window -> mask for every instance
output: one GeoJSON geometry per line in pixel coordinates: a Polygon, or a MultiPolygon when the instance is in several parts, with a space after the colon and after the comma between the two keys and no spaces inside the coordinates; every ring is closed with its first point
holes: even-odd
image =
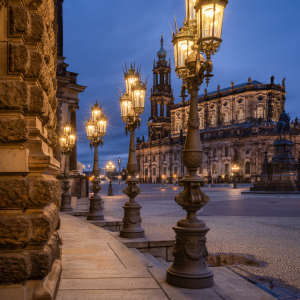
{"type": "Polygon", "coordinates": [[[216,124],[217,120],[215,115],[213,114],[211,118],[211,126],[216,126],[216,124]]]}
{"type": "Polygon", "coordinates": [[[145,157],[145,163],[149,162],[148,161],[148,157],[146,155],[145,157]]]}
{"type": "Polygon", "coordinates": [[[229,150],[227,146],[225,149],[225,156],[229,156],[229,150]]]}
{"type": "Polygon", "coordinates": [[[175,160],[179,159],[177,157],[177,152],[175,152],[174,155],[174,160],[175,160]]]}
{"type": "Polygon", "coordinates": [[[244,120],[244,113],[243,109],[239,109],[241,110],[238,110],[238,115],[237,116],[239,122],[240,120],[240,122],[244,120]]]}
{"type": "Polygon", "coordinates": [[[145,168],[145,176],[148,176],[148,168],[145,168]]]}
{"type": "Polygon", "coordinates": [[[166,161],[166,154],[163,154],[163,161],[166,161]]]}
{"type": "Polygon", "coordinates": [[[166,167],[163,167],[163,175],[166,175],[166,167]]]}
{"type": "Polygon", "coordinates": [[[227,173],[228,175],[229,171],[229,164],[225,164],[225,173],[227,173]]]}
{"type": "Polygon", "coordinates": [[[262,106],[258,106],[257,109],[257,118],[263,118],[264,117],[264,113],[263,108],[262,106]]]}
{"type": "Polygon", "coordinates": [[[227,123],[231,120],[230,119],[229,113],[227,110],[224,114],[224,122],[227,123]]]}
{"type": "Polygon", "coordinates": [[[153,168],[153,176],[156,176],[156,168],[153,168]]]}
{"type": "Polygon", "coordinates": [[[245,167],[245,174],[250,174],[250,162],[246,162],[245,167]]]}
{"type": "Polygon", "coordinates": [[[213,164],[213,173],[216,174],[217,172],[217,164],[213,164]]]}
{"type": "Polygon", "coordinates": [[[153,162],[157,161],[156,160],[156,156],[154,154],[153,156],[153,162]]]}
{"type": "Polygon", "coordinates": [[[214,147],[213,152],[213,158],[216,158],[216,149],[214,147]]]}
{"type": "Polygon", "coordinates": [[[175,166],[174,169],[174,175],[177,175],[177,166],[175,166]]]}

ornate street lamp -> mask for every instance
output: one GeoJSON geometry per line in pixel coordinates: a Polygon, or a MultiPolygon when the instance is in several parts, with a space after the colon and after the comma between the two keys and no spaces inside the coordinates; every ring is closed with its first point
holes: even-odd
{"type": "Polygon", "coordinates": [[[113,190],[111,181],[112,173],[112,172],[115,168],[114,164],[110,161],[106,166],[107,172],[108,170],[110,177],[109,175],[110,182],[109,180],[108,196],[113,196],[113,190]]]}
{"type": "Polygon", "coordinates": [[[236,175],[239,170],[239,168],[235,163],[234,166],[231,168],[233,172],[234,176],[234,181],[233,188],[236,189],[237,187],[237,180],[236,176],[237,177],[236,175]]]}
{"type": "Polygon", "coordinates": [[[98,192],[102,189],[100,185],[100,172],[98,158],[98,147],[103,145],[103,138],[106,133],[107,118],[100,105],[96,102],[91,108],[92,114],[92,118],[86,122],[86,126],[87,136],[90,141],[91,150],[94,146],[94,160],[92,174],[92,180],[91,190],[95,193],[90,198],[89,212],[87,216],[87,220],[104,220],[102,199],[98,192]]]}
{"type": "Polygon", "coordinates": [[[123,121],[126,125],[125,126],[126,136],[128,131],[130,132],[130,142],[127,169],[130,175],[126,181],[127,187],[122,191],[131,199],[123,205],[124,211],[123,226],[120,231],[120,236],[127,238],[138,238],[144,236],[144,230],[141,225],[140,211],[141,207],[139,203],[135,201],[135,198],[142,190],[137,186],[138,180],[136,176],[138,169],[136,154],[135,139],[135,131],[138,126],[139,128],[141,123],[140,116],[144,110],[145,102],[146,82],[142,83],[140,76],[140,72],[139,68],[135,69],[135,66],[131,66],[129,70],[125,65],[124,77],[126,84],[126,91],[124,95],[120,95],[121,116],[123,121]]]}
{"type": "Polygon", "coordinates": [[[72,211],[71,202],[71,195],[69,191],[70,187],[70,181],[68,180],[69,176],[69,154],[72,150],[75,145],[76,141],[76,135],[74,134],[70,124],[66,123],[63,128],[63,131],[59,139],[60,145],[62,151],[62,155],[66,156],[65,157],[65,165],[63,177],[64,178],[63,183],[63,187],[62,187],[64,191],[62,194],[62,198],[60,211],[66,212],[70,212],[72,211]]]}
{"type": "Polygon", "coordinates": [[[195,0],[186,0],[187,13],[187,17],[183,27],[178,31],[176,26],[176,33],[173,33],[173,40],[175,59],[175,70],[177,74],[183,81],[183,85],[188,87],[190,98],[190,108],[187,133],[183,153],[183,162],[187,169],[188,173],[180,181],[180,185],[184,186],[184,190],[175,197],[175,201],[187,212],[187,217],[177,222],[177,226],[172,227],[176,234],[176,242],[173,252],[174,260],[172,266],[167,269],[167,281],[169,284],[185,288],[205,288],[213,285],[213,273],[207,266],[206,259],[207,255],[206,240],[205,234],[210,230],[203,221],[197,218],[196,213],[203,206],[209,202],[209,197],[201,191],[201,187],[204,183],[204,179],[197,175],[197,171],[201,164],[203,159],[199,128],[198,105],[198,95],[199,87],[206,77],[206,82],[208,85],[213,67],[210,56],[218,51],[221,41],[221,33],[224,10],[228,2],[227,0],[195,0]],[[195,22],[193,9],[195,9],[197,22],[195,22]]]}

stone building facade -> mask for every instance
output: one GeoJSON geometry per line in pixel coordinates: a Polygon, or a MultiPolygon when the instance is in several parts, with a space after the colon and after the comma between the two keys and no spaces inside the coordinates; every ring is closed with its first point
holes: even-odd
{"type": "MultiPolygon", "coordinates": [[[[265,84],[248,78],[248,82],[236,85],[232,82],[230,88],[220,89],[219,85],[216,91],[208,93],[205,88],[205,93],[199,97],[198,106],[203,156],[203,163],[198,173],[210,183],[213,177],[214,182],[231,182],[232,174],[231,168],[235,163],[240,169],[237,175],[239,182],[256,182],[259,178],[265,150],[268,150],[269,158],[274,154],[272,145],[277,138],[276,129],[276,123],[285,107],[285,78],[280,85],[275,83],[273,75],[269,83],[265,84]]],[[[152,110],[150,121],[148,122],[149,132],[148,143],[143,139],[137,138],[137,154],[139,169],[139,175],[142,182],[160,182],[163,175],[169,183],[184,176],[186,171],[182,161],[182,152],[185,140],[189,110],[189,101],[184,101],[184,94],[183,101],[178,104],[170,105],[170,119],[163,120],[160,124],[161,127],[170,128],[169,133],[162,136],[158,135],[153,136],[150,129],[153,124],[152,110]]],[[[291,127],[292,132],[291,139],[295,144],[294,155],[297,159],[300,148],[300,124],[292,122],[291,127]]],[[[156,97],[157,91],[164,90],[164,84],[155,85],[156,81],[154,81],[155,88],[151,93],[150,99],[152,108],[152,99],[156,97]]]]}
{"type": "Polygon", "coordinates": [[[60,276],[61,266],[59,251],[59,234],[60,185],[56,177],[60,170],[60,165],[53,155],[53,151],[56,141],[56,110],[57,106],[56,91],[57,87],[56,74],[57,33],[56,12],[56,0],[0,0],[0,267],[0,299],[52,299],[60,276]]]}

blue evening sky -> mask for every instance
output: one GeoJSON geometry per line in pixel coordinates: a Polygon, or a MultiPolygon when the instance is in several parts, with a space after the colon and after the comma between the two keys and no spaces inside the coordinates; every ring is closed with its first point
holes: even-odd
{"type": "MultiPolygon", "coordinates": [[[[162,33],[165,41],[164,46],[171,60],[172,68],[174,68],[174,58],[170,23],[174,31],[174,14],[176,18],[178,27],[182,26],[185,15],[185,0],[111,0],[107,1],[97,0],[64,0],[64,55],[69,66],[68,71],[79,73],[78,84],[88,86],[85,92],[79,95],[80,100],[79,104],[80,108],[77,114],[78,138],[78,160],[86,165],[91,164],[92,169],[93,156],[85,132],[84,120],[89,117],[92,100],[100,100],[108,115],[108,125],[103,147],[99,151],[100,168],[111,159],[116,165],[118,156],[122,158],[122,167],[126,166],[129,141],[124,132],[124,125],[121,121],[119,103],[119,89],[125,90],[122,67],[126,63],[134,62],[138,65],[142,64],[142,80],[149,76],[145,111],[142,117],[142,126],[135,136],[144,136],[148,140],[147,122],[150,115],[150,90],[152,86],[152,74],[153,60],[157,58],[156,54],[160,47],[160,37],[162,33]]],[[[286,109],[290,114],[291,118],[300,117],[299,93],[300,47],[300,25],[299,20],[300,0],[285,1],[279,0],[229,0],[224,17],[222,38],[223,42],[218,53],[212,59],[214,66],[213,77],[208,88],[208,92],[216,90],[218,84],[222,88],[229,87],[232,80],[237,84],[246,82],[249,76],[253,79],[265,83],[270,82],[271,75],[275,75],[275,83],[281,83],[286,76],[286,109]]],[[[172,83],[174,91],[175,103],[181,102],[180,91],[181,80],[177,79],[172,70],[172,83]]],[[[204,86],[202,86],[199,93],[203,93],[204,86]]]]}

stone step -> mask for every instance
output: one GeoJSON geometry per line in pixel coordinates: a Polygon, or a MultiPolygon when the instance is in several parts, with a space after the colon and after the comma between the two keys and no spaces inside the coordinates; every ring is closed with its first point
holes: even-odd
{"type": "Polygon", "coordinates": [[[156,258],[160,263],[164,265],[165,268],[169,268],[172,264],[172,262],[167,262],[164,258],[160,257],[156,257],[156,258]]]}
{"type": "MultiPolygon", "coordinates": [[[[156,267],[157,268],[165,268],[165,266],[162,262],[158,260],[158,257],[155,257],[153,256],[148,252],[141,253],[138,249],[134,248],[129,248],[140,261],[148,268],[156,267]]],[[[162,257],[161,260],[163,260],[162,257]]]]}

